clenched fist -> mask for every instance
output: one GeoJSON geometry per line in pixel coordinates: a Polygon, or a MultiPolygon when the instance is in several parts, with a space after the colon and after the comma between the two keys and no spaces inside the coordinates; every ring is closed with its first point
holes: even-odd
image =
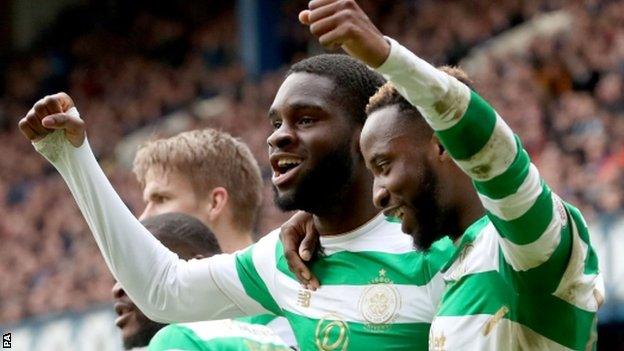
{"type": "Polygon", "coordinates": [[[384,63],[390,52],[390,45],[364,12],[354,0],[314,0],[309,2],[307,10],[302,11],[299,15],[300,22],[309,26],[310,32],[319,39],[320,44],[326,47],[336,47],[341,46],[349,55],[362,61],[371,67],[376,68],[384,63]]]}
{"type": "Polygon", "coordinates": [[[56,94],[47,96],[37,102],[24,118],[19,121],[19,128],[26,138],[32,141],[38,141],[56,130],[64,130],[66,138],[73,146],[78,147],[82,144],[85,138],[85,126],[84,122],[79,115],[70,96],[64,93],[58,93],[56,94]]]}

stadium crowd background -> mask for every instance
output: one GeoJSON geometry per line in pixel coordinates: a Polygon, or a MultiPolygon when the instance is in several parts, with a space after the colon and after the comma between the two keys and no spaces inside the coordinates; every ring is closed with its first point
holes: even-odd
{"type": "MultiPolygon", "coordinates": [[[[29,316],[67,310],[80,310],[97,303],[110,301],[113,281],[82,218],[59,175],[18,135],[17,122],[40,96],[63,90],[73,97],[87,123],[90,142],[117,190],[135,213],[142,211],[141,191],[129,168],[116,161],[115,146],[135,130],[158,123],[171,114],[190,116],[189,128],[214,127],[227,131],[247,142],[262,167],[265,184],[264,211],[256,232],[265,234],[288,217],[273,207],[265,140],[270,128],[265,115],[288,65],[317,49],[306,29],[298,24],[296,15],[307,1],[287,1],[280,10],[281,54],[284,67],[253,80],[246,76],[238,54],[238,33],[235,9],[227,2],[210,1],[198,8],[151,9],[130,11],[121,20],[93,4],[67,8],[28,50],[6,54],[0,62],[0,243],[0,324],[15,322],[29,316]],[[196,101],[218,97],[218,111],[197,107],[196,101]]],[[[396,1],[359,1],[383,31],[435,64],[457,64],[472,48],[543,13],[564,9],[574,21],[570,29],[555,35],[534,38],[525,51],[486,57],[486,65],[474,78],[477,87],[519,134],[546,179],[563,198],[579,206],[589,221],[620,218],[624,205],[624,1],[485,1],[396,1]]]]}

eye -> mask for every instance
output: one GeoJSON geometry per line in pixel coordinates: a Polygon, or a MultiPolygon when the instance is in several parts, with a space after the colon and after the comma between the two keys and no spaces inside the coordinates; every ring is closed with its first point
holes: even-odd
{"type": "Polygon", "coordinates": [[[166,202],[168,199],[168,198],[162,195],[160,195],[156,194],[152,196],[151,201],[158,204],[166,202]]]}
{"type": "Polygon", "coordinates": [[[274,129],[276,130],[280,128],[282,124],[282,122],[283,121],[275,119],[277,120],[273,120],[271,123],[274,129]]]}
{"type": "Polygon", "coordinates": [[[386,160],[384,160],[377,163],[377,168],[379,173],[384,175],[388,174],[388,173],[390,169],[390,162],[386,160]]]}
{"type": "Polygon", "coordinates": [[[303,125],[309,125],[313,123],[314,121],[315,120],[311,117],[307,116],[303,116],[298,120],[298,124],[303,125]]]}

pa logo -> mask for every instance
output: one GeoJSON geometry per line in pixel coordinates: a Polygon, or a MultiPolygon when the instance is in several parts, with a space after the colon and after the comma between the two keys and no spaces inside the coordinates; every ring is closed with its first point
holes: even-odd
{"type": "Polygon", "coordinates": [[[11,333],[4,333],[2,337],[2,349],[11,348],[11,333]]]}

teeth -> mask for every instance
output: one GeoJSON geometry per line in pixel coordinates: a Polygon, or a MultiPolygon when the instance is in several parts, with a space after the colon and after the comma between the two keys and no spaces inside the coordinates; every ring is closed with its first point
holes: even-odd
{"type": "Polygon", "coordinates": [[[398,218],[402,220],[405,213],[405,210],[403,206],[399,207],[398,207],[390,211],[390,215],[393,217],[394,217],[398,218]]]}
{"type": "Polygon", "coordinates": [[[295,166],[301,164],[302,161],[300,159],[292,158],[282,158],[277,163],[279,167],[285,167],[295,165],[295,166]]]}

